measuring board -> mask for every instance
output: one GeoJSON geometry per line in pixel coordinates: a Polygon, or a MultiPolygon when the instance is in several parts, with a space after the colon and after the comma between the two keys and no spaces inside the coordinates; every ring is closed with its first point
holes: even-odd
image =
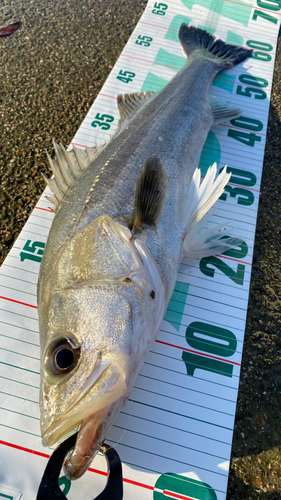
{"type": "MultiPolygon", "coordinates": [[[[107,142],[116,129],[119,117],[116,101],[116,94],[160,90],[186,62],[177,35],[180,24],[184,22],[201,27],[228,42],[253,48],[255,52],[250,59],[226,72],[219,73],[210,91],[233,106],[243,108],[243,115],[236,119],[215,125],[210,132],[202,152],[200,166],[203,175],[215,160],[221,169],[227,163],[233,176],[217,204],[209,225],[229,221],[235,229],[233,233],[246,240],[241,246],[223,255],[195,260],[180,266],[175,289],[159,334],[141,370],[127,404],[117,419],[107,439],[117,450],[123,462],[124,500],[162,500],[166,498],[222,500],[226,497],[229,465],[249,290],[254,239],[276,45],[281,7],[280,0],[252,0],[235,2],[231,0],[149,0],[145,11],[107,80],[72,142],[77,148],[107,142]]],[[[0,270],[0,313],[1,331],[0,388],[1,462],[0,499],[34,499],[45,467],[52,450],[42,447],[39,424],[39,342],[36,300],[36,285],[40,264],[53,216],[47,200],[42,196],[0,270]]],[[[60,482],[69,499],[90,500],[102,490],[106,481],[106,462],[100,454],[82,479],[71,483],[62,475],[60,482]]]]}

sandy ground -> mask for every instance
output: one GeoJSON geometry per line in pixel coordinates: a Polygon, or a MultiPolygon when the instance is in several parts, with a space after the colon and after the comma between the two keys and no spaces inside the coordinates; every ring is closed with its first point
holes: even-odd
{"type": "MultiPolygon", "coordinates": [[[[51,137],[67,145],[71,140],[123,48],[146,5],[146,0],[66,0],[62,3],[51,0],[2,0],[0,7],[0,26],[20,19],[22,27],[10,37],[0,39],[0,175],[1,179],[0,202],[1,225],[0,230],[0,262],[5,258],[44,188],[41,172],[49,176],[45,150],[52,152],[51,137]]],[[[281,462],[280,423],[281,407],[280,390],[281,384],[280,367],[281,349],[280,324],[281,314],[280,213],[281,179],[280,173],[281,115],[281,45],[280,40],[276,61],[259,210],[244,351],[234,436],[231,467],[227,499],[281,499],[281,462]]]]}

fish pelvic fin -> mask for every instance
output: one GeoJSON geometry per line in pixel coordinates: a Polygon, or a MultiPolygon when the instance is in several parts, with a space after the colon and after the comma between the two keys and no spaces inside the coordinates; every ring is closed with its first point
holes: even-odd
{"type": "Polygon", "coordinates": [[[92,148],[78,149],[74,145],[72,151],[66,151],[62,145],[59,145],[53,140],[54,149],[57,157],[53,160],[47,152],[47,156],[53,175],[52,179],[48,179],[43,175],[45,181],[53,193],[53,197],[46,196],[46,199],[51,202],[54,206],[52,209],[55,213],[59,206],[59,205],[62,200],[65,193],[81,175],[82,173],[97,156],[103,148],[105,146],[96,146],[92,148]]]}
{"type": "Polygon", "coordinates": [[[137,184],[135,200],[135,204],[133,225],[134,229],[143,225],[156,226],[162,211],[167,191],[167,185],[165,172],[158,158],[156,157],[150,157],[145,161],[137,184]]]}
{"type": "Polygon", "coordinates": [[[217,170],[217,165],[215,162],[208,170],[201,184],[200,185],[201,171],[197,168],[193,176],[191,184],[185,198],[187,202],[183,215],[183,219],[182,223],[186,233],[183,244],[183,258],[201,258],[222,253],[232,248],[240,245],[244,241],[237,237],[228,237],[232,229],[227,229],[227,223],[220,224],[210,229],[202,229],[216,210],[209,210],[222,194],[226,185],[231,177],[231,173],[227,173],[225,167],[215,181],[217,170]]]}
{"type": "Polygon", "coordinates": [[[220,70],[232,67],[242,62],[251,56],[253,50],[230,44],[216,38],[204,30],[192,26],[188,26],[183,23],[180,28],[179,33],[179,39],[185,52],[188,57],[195,51],[202,50],[202,55],[217,62],[220,70]]]}

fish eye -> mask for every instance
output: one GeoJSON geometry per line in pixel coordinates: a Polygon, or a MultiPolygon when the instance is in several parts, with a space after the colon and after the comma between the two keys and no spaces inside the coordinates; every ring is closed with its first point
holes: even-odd
{"type": "Polygon", "coordinates": [[[62,374],[66,374],[72,371],[76,366],[79,360],[80,356],[80,347],[76,347],[73,341],[68,338],[61,338],[56,340],[51,343],[46,354],[45,361],[45,365],[48,371],[52,374],[58,375],[62,374]]]}

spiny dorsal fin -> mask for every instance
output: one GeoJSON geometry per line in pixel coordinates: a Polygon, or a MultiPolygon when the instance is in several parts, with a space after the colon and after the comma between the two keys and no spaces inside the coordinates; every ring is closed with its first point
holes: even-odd
{"type": "Polygon", "coordinates": [[[166,194],[167,188],[166,175],[158,157],[151,157],[146,160],[143,166],[137,185],[136,192],[134,217],[133,226],[135,228],[146,224],[155,227],[161,214],[166,194]]]}
{"type": "Polygon", "coordinates": [[[149,91],[143,92],[138,92],[130,94],[123,94],[125,95],[117,94],[117,103],[120,115],[120,119],[118,125],[121,126],[125,120],[129,117],[148,101],[149,98],[155,94],[149,91]]]}
{"type": "Polygon", "coordinates": [[[56,155],[56,159],[51,159],[50,155],[47,152],[47,157],[54,177],[48,180],[43,174],[43,177],[47,184],[50,188],[54,195],[54,197],[46,197],[54,206],[53,211],[55,212],[65,193],[92,161],[97,156],[104,146],[96,146],[92,148],[79,149],[75,147],[70,151],[66,151],[62,145],[58,145],[53,139],[53,143],[56,155]]]}

